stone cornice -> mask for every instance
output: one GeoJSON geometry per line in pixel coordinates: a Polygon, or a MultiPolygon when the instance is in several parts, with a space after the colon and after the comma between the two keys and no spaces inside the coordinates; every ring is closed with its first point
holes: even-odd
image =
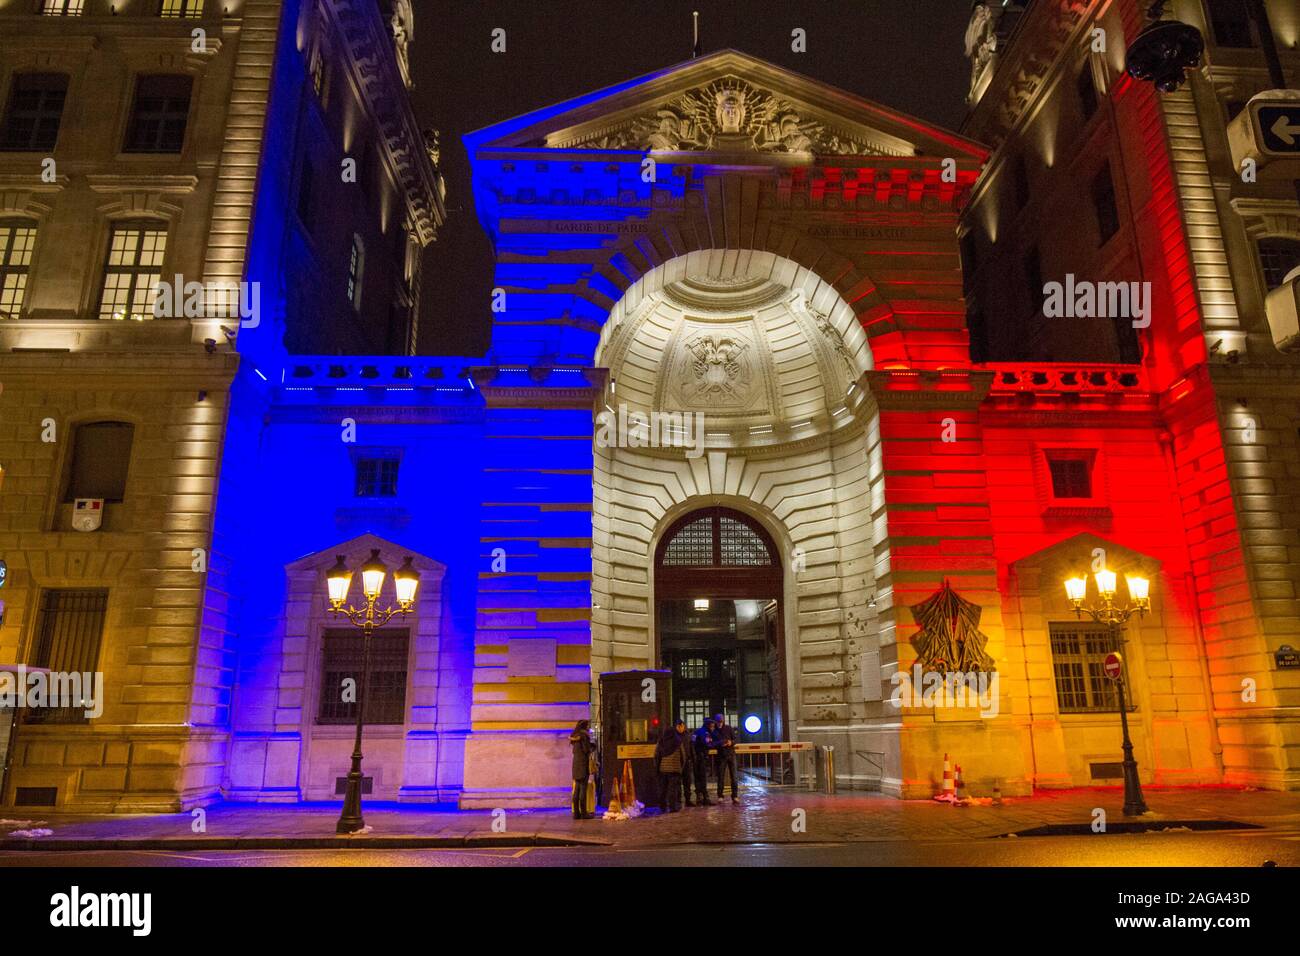
{"type": "Polygon", "coordinates": [[[321,6],[335,22],[338,35],[344,39],[349,71],[358,90],[376,121],[383,147],[396,173],[404,195],[407,219],[423,245],[432,242],[445,216],[445,209],[438,185],[438,178],[413,112],[389,33],[373,0],[336,0],[321,6]]]}
{"type": "Polygon", "coordinates": [[[1103,0],[1055,0],[1031,5],[1018,24],[1012,40],[1002,52],[993,77],[961,129],[961,133],[998,148],[1020,123],[1027,107],[1035,101],[1043,84],[1056,64],[1069,39],[1084,20],[1087,12],[1103,0]]]}

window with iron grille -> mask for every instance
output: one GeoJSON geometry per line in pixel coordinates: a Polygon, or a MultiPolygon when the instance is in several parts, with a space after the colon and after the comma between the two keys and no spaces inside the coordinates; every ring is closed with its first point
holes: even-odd
{"type": "Polygon", "coordinates": [[[1108,161],[1093,179],[1091,186],[1091,193],[1094,209],[1097,219],[1101,244],[1104,244],[1119,231],[1119,215],[1116,202],[1116,196],[1110,166],[1108,161]]]}
{"type": "Polygon", "coordinates": [[[123,151],[129,153],[180,153],[183,147],[190,108],[192,79],[185,75],[156,74],[139,76],[123,151]]]}
{"type": "Polygon", "coordinates": [[[68,86],[68,75],[53,73],[15,74],[12,81],[0,138],[0,149],[7,151],[50,151],[56,147],[68,86]]]}
{"type": "Polygon", "coordinates": [[[1247,4],[1248,0],[1208,0],[1208,13],[1217,46],[1233,48],[1249,48],[1255,46],[1247,4]]]}
{"type": "Polygon", "coordinates": [[[713,526],[711,517],[706,516],[690,522],[677,531],[664,551],[662,563],[666,566],[707,566],[713,564],[713,526]]]}
{"type": "Polygon", "coordinates": [[[0,221],[0,319],[20,317],[23,307],[30,263],[36,235],[36,228],[24,221],[0,221]]]}
{"type": "Polygon", "coordinates": [[[395,497],[397,493],[397,483],[400,461],[393,457],[382,458],[359,458],[356,463],[356,497],[395,497]]]}
{"type": "Polygon", "coordinates": [[[1294,239],[1279,237],[1262,238],[1257,243],[1260,262],[1264,276],[1266,288],[1270,291],[1281,286],[1287,275],[1293,270],[1300,267],[1300,241],[1294,239]]]}
{"type": "Polygon", "coordinates": [[[721,557],[722,566],[743,567],[767,566],[772,564],[772,558],[764,541],[749,525],[723,514],[719,521],[721,557]]]}
{"type": "MultiPolygon", "coordinates": [[[[1049,629],[1058,707],[1061,713],[1113,712],[1118,709],[1118,691],[1115,682],[1104,674],[1104,659],[1108,654],[1121,649],[1122,641],[1106,627],[1086,622],[1049,622],[1049,629]]],[[[1126,702],[1130,711],[1136,709],[1129,693],[1126,702]]],[[[1124,664],[1124,681],[1128,680],[1127,663],[1124,664]]]]}
{"type": "Polygon", "coordinates": [[[1053,497],[1060,498],[1088,499],[1092,497],[1092,464],[1090,460],[1080,457],[1049,458],[1048,465],[1051,478],[1053,497]]]}
{"type": "MultiPolygon", "coordinates": [[[[60,675],[93,674],[97,669],[106,614],[108,591],[103,589],[49,589],[41,594],[39,612],[31,662],[33,666],[45,668],[60,675]]],[[[89,686],[82,680],[82,700],[58,707],[32,708],[25,711],[24,719],[30,722],[51,723],[81,723],[86,721],[85,711],[92,708],[94,688],[93,677],[89,686]]]]}
{"type": "Polygon", "coordinates": [[[364,644],[360,628],[326,629],[323,636],[322,677],[317,722],[321,724],[353,724],[357,718],[356,698],[363,697],[364,723],[371,725],[399,725],[405,722],[405,699],[407,679],[409,632],[404,629],[377,629],[371,639],[371,657],[369,681],[366,688],[362,688],[364,644]]]}
{"type": "Polygon", "coordinates": [[[108,502],[121,502],[125,495],[134,428],[130,423],[112,421],[83,422],[75,427],[64,502],[72,502],[79,498],[101,498],[108,502]]]}
{"type": "Polygon", "coordinates": [[[678,701],[678,716],[686,723],[688,730],[692,731],[702,726],[706,717],[712,716],[708,713],[709,700],[700,698],[685,698],[678,701]]]}
{"type": "Polygon", "coordinates": [[[153,224],[137,223],[115,226],[111,233],[98,318],[119,320],[128,319],[142,320],[153,318],[154,289],[160,281],[167,241],[167,231],[153,224]]]}
{"type": "Polygon", "coordinates": [[[683,658],[677,663],[678,678],[685,679],[707,679],[709,670],[707,658],[683,658]]]}
{"type": "Polygon", "coordinates": [[[162,0],[159,16],[166,18],[192,18],[196,19],[202,16],[204,5],[204,0],[162,0]]]}
{"type": "Polygon", "coordinates": [[[42,15],[57,16],[81,16],[84,10],[85,0],[42,0],[40,11],[42,15]]]}

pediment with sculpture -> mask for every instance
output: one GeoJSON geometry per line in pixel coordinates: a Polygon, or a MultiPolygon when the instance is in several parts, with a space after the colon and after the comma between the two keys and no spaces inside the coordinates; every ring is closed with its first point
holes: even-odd
{"type": "Polygon", "coordinates": [[[840,126],[777,94],[738,77],[726,76],[708,82],[600,129],[565,130],[546,137],[547,147],[670,151],[756,152],[838,155],[909,155],[913,152],[905,143],[840,126]]]}

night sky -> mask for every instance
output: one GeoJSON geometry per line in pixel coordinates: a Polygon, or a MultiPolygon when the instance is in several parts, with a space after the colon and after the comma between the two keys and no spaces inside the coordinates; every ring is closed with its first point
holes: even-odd
{"type": "Polygon", "coordinates": [[[692,47],[691,10],[700,10],[702,52],[734,48],[953,130],[962,121],[970,71],[962,46],[970,8],[969,0],[415,0],[414,103],[421,125],[441,130],[442,168],[448,187],[448,220],[426,258],[419,343],[423,354],[482,356],[489,346],[492,251],[473,209],[468,162],[461,137],[464,133],[689,59],[692,47]],[[507,32],[507,52],[496,55],[490,51],[491,31],[498,26],[507,32]],[[791,52],[791,31],[798,26],[807,32],[807,53],[791,52]]]}

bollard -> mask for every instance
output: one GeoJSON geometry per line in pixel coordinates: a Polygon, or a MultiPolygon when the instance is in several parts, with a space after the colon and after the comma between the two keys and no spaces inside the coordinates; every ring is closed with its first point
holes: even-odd
{"type": "Polygon", "coordinates": [[[824,747],[825,761],[825,792],[833,795],[836,791],[836,786],[834,760],[834,747],[829,745],[824,747]]]}

